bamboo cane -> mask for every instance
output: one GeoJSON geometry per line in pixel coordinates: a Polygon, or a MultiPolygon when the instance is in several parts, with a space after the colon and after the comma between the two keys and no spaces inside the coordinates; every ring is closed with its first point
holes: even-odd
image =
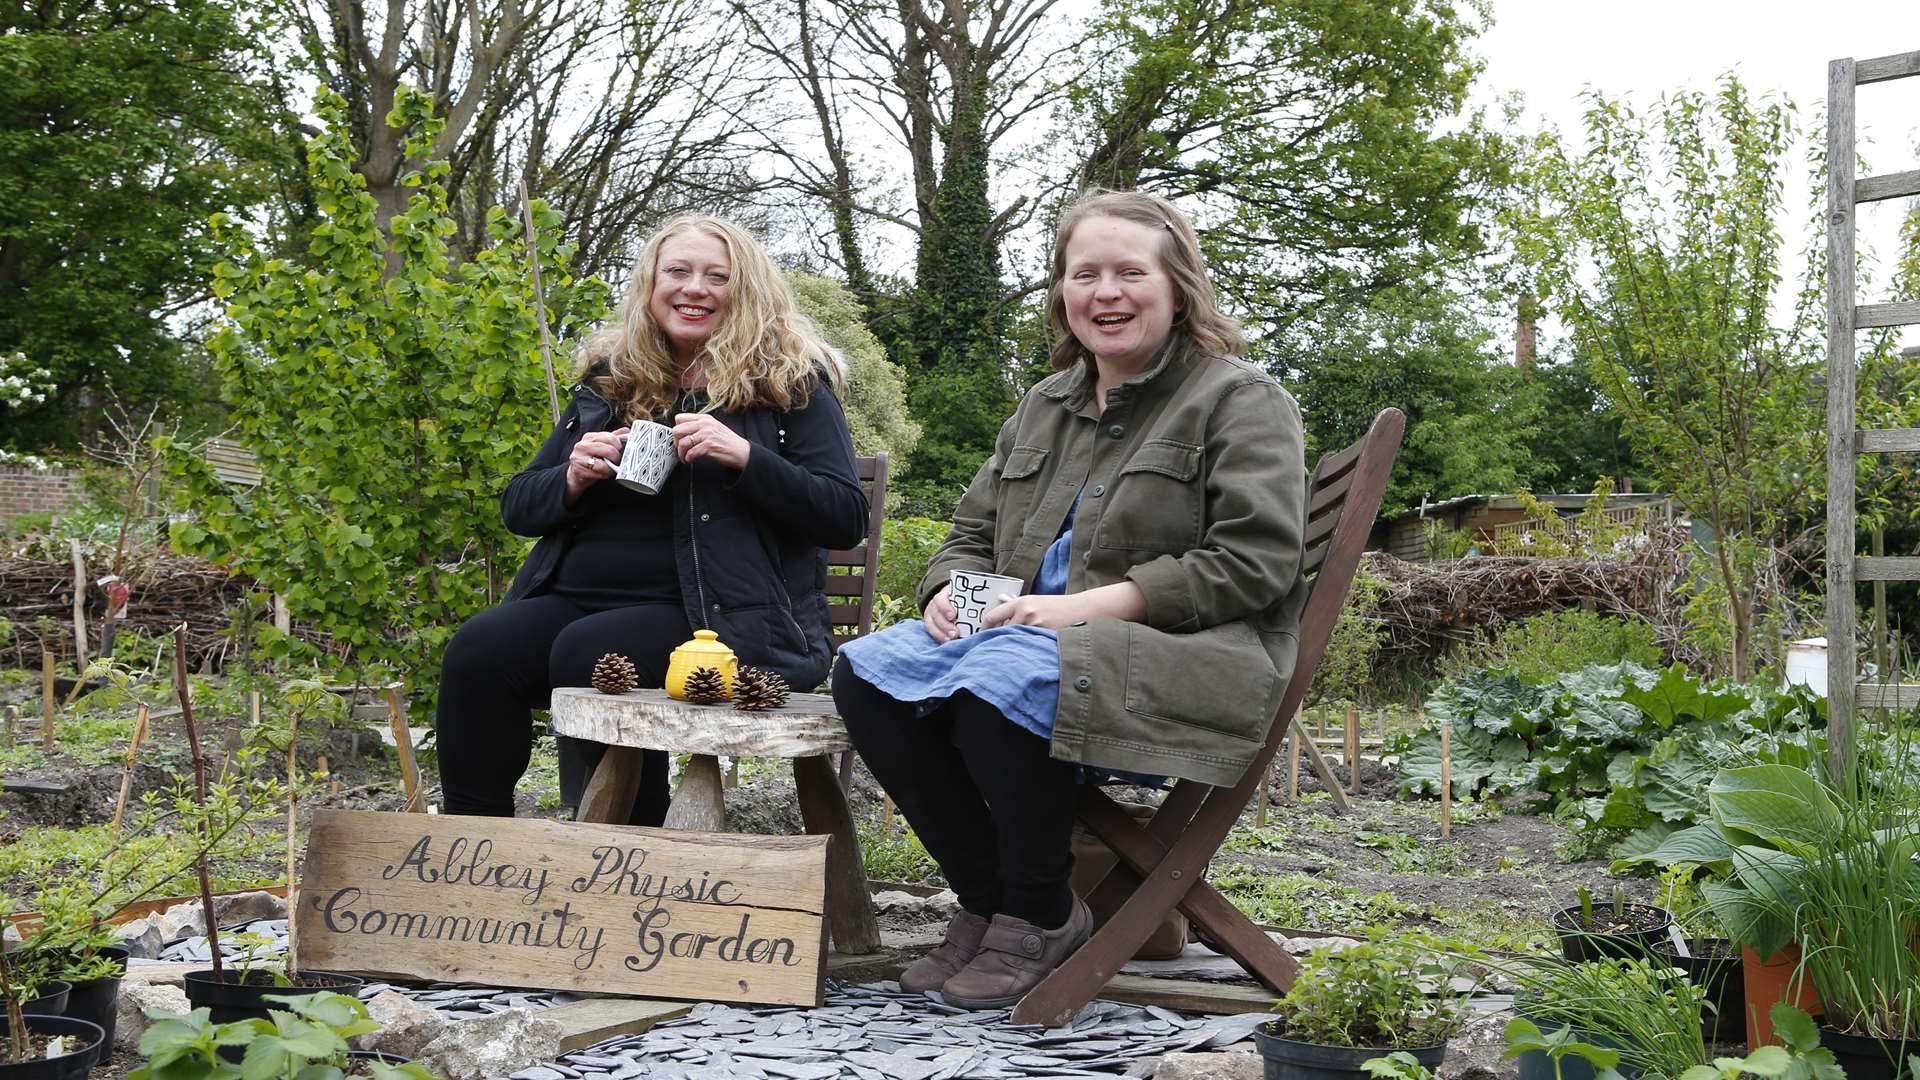
{"type": "Polygon", "coordinates": [[[200,890],[213,975],[216,982],[224,982],[223,962],[219,946],[218,929],[207,870],[207,852],[211,839],[204,813],[206,793],[205,763],[192,710],[186,670],[186,625],[183,621],[175,627],[175,653],[174,676],[176,692],[180,702],[195,776],[195,801],[201,812],[201,828],[202,849],[196,857],[196,869],[200,890]]]}
{"type": "MultiPolygon", "coordinates": [[[[297,958],[298,937],[294,930],[299,905],[298,884],[295,868],[297,825],[297,737],[299,712],[296,708],[291,714],[286,773],[287,777],[288,804],[286,834],[286,859],[288,938],[286,968],[289,974],[300,970],[297,958]]],[[[257,723],[259,694],[254,695],[255,718],[257,723]]]]}
{"type": "Polygon", "coordinates": [[[519,186],[535,302],[535,310],[540,348],[549,396],[552,422],[557,425],[561,414],[544,302],[537,229],[532,215],[528,187],[523,176],[519,186]]]}
{"type": "Polygon", "coordinates": [[[1349,791],[1356,795],[1361,792],[1360,777],[1359,734],[1357,708],[1350,706],[1346,713],[1344,754],[1349,775],[1349,791]]]}
{"type": "Polygon", "coordinates": [[[130,797],[138,751],[147,731],[151,707],[143,702],[138,707],[135,727],[127,754],[125,767],[112,821],[112,831],[117,834],[122,827],[125,810],[130,797]]]}
{"type": "Polygon", "coordinates": [[[53,654],[42,645],[43,712],[42,740],[44,752],[51,754],[54,749],[55,707],[54,679],[55,663],[53,654]]]}
{"type": "Polygon", "coordinates": [[[15,743],[19,712],[19,707],[14,705],[8,705],[5,711],[4,746],[10,749],[15,743]]]}

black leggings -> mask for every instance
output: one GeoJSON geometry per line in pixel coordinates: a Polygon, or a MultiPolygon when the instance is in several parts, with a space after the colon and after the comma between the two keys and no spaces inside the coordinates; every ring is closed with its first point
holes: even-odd
{"type": "MultiPolygon", "coordinates": [[[[590,685],[592,669],[601,656],[614,651],[633,660],[640,687],[661,687],[671,651],[692,635],[680,604],[656,602],[597,611],[560,596],[548,594],[503,603],[466,621],[450,641],[444,658],[436,723],[436,742],[446,814],[513,816],[513,789],[529,764],[532,741],[531,709],[548,707],[552,687],[590,685]]],[[[644,753],[640,790],[630,823],[656,826],[663,822],[668,803],[668,754],[650,749],[644,753]]],[[[562,799],[577,806],[588,776],[604,752],[604,744],[562,737],[559,741],[562,799]]]]}
{"type": "Polygon", "coordinates": [[[832,688],[836,706],[863,761],[904,814],[967,910],[985,917],[1004,913],[1052,930],[1065,923],[1070,913],[1071,837],[1077,793],[1078,766],[1049,757],[1049,741],[1022,728],[980,698],[962,690],[926,717],[915,704],[900,702],[871,685],[843,661],[835,665],[832,688]]]}

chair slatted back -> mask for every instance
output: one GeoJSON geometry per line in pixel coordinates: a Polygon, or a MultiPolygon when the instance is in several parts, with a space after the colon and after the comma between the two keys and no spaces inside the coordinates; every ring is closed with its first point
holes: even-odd
{"type": "Polygon", "coordinates": [[[856,473],[868,496],[870,507],[867,537],[855,548],[828,551],[827,559],[830,570],[826,580],[831,646],[835,649],[871,630],[875,604],[879,553],[885,516],[885,499],[888,475],[888,455],[881,453],[873,456],[856,458],[856,473]],[[835,573],[832,568],[845,568],[846,573],[835,573]]]}

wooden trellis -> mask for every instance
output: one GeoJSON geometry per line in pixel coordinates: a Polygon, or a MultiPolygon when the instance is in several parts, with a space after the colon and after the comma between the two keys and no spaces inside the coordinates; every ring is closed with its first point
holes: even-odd
{"type": "Polygon", "coordinates": [[[1857,365],[1855,331],[1920,323],[1920,302],[1856,304],[1855,262],[1856,240],[1855,207],[1860,203],[1920,195],[1920,170],[1856,179],[1855,93],[1858,86],[1920,76],[1920,50],[1864,60],[1842,59],[1830,61],[1828,88],[1828,360],[1827,523],[1829,775],[1837,785],[1851,773],[1855,753],[1855,707],[1894,708],[1920,707],[1920,685],[1860,681],[1856,653],[1857,608],[1855,586],[1858,581],[1920,581],[1920,557],[1857,556],[1855,548],[1856,458],[1861,453],[1920,452],[1920,429],[1856,430],[1855,415],[1857,365]]]}

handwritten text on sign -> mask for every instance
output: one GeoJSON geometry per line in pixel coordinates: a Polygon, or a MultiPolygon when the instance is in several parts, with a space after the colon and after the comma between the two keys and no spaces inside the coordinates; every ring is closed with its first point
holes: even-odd
{"type": "Polygon", "coordinates": [[[311,832],[295,927],[301,966],[429,979],[665,997],[810,1005],[820,1003],[825,948],[822,927],[827,836],[738,836],[546,821],[319,810],[311,832]]]}

